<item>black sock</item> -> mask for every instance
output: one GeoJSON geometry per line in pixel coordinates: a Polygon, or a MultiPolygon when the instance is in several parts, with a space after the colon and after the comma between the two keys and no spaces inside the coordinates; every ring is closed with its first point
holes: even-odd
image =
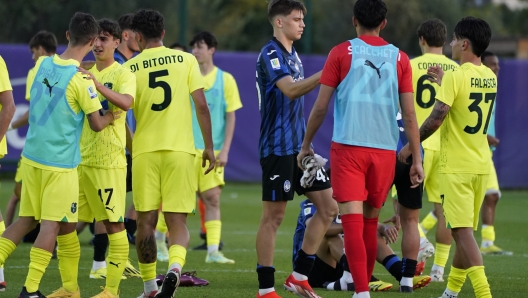
{"type": "Polygon", "coordinates": [[[259,283],[259,289],[264,289],[273,288],[274,286],[274,275],[275,269],[273,266],[269,267],[261,266],[257,264],[257,271],[259,283]]]}
{"type": "Polygon", "coordinates": [[[105,257],[107,248],[109,243],[108,235],[106,234],[96,234],[94,237],[94,242],[93,240],[94,246],[94,261],[100,262],[105,261],[105,257]]]}
{"type": "Polygon", "coordinates": [[[297,256],[296,260],[294,262],[294,271],[300,274],[307,276],[309,276],[315,261],[315,255],[309,255],[305,253],[302,249],[300,249],[297,256]]]}
{"type": "Polygon", "coordinates": [[[382,263],[392,276],[399,282],[401,281],[402,277],[402,262],[395,254],[387,256],[382,263]]]}
{"type": "Polygon", "coordinates": [[[417,264],[417,260],[407,259],[409,258],[403,258],[402,261],[402,276],[405,277],[411,278],[415,276],[414,275],[416,271],[417,264]]]}
{"type": "Polygon", "coordinates": [[[344,271],[350,272],[350,271],[347,259],[345,254],[343,254],[339,261],[342,266],[344,271]]]}
{"type": "Polygon", "coordinates": [[[128,235],[133,236],[135,233],[137,229],[137,227],[136,220],[131,219],[127,218],[125,218],[124,223],[124,225],[128,235]]]}

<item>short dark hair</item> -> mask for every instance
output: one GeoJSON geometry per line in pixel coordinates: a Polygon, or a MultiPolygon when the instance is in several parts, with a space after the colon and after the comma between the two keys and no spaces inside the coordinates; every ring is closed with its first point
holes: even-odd
{"type": "Polygon", "coordinates": [[[293,11],[299,10],[305,15],[307,14],[307,10],[304,4],[297,0],[270,0],[268,7],[268,18],[271,23],[275,16],[280,15],[287,16],[293,11]]]}
{"type": "Polygon", "coordinates": [[[481,56],[481,61],[484,62],[487,57],[491,57],[498,56],[493,53],[494,52],[489,51],[484,51],[481,56]]]}
{"type": "Polygon", "coordinates": [[[209,49],[212,48],[217,48],[218,44],[218,43],[214,35],[209,32],[205,31],[204,31],[195,35],[190,42],[191,47],[195,46],[193,45],[202,41],[206,44],[209,49]]]}
{"type": "Polygon", "coordinates": [[[56,38],[54,34],[48,31],[44,30],[40,31],[32,37],[29,43],[29,48],[31,49],[41,47],[48,53],[56,53],[57,45],[58,43],[56,38]]]}
{"type": "Polygon", "coordinates": [[[473,54],[475,54],[478,58],[482,55],[489,45],[492,36],[491,29],[488,23],[484,20],[472,17],[466,17],[459,21],[454,30],[455,37],[458,39],[468,39],[471,45],[473,54]]]}
{"type": "Polygon", "coordinates": [[[178,43],[180,42],[176,42],[172,44],[168,47],[171,49],[173,49],[177,47],[182,48],[184,52],[187,52],[187,47],[185,45],[178,43]]]}
{"type": "Polygon", "coordinates": [[[114,39],[121,39],[121,30],[119,26],[118,22],[109,19],[103,18],[98,21],[99,30],[99,34],[103,33],[107,33],[114,37],[114,39]]]}
{"type": "Polygon", "coordinates": [[[119,26],[122,31],[127,30],[131,30],[132,26],[132,22],[134,15],[135,14],[129,13],[118,18],[117,23],[118,21],[119,26]]]}
{"type": "Polygon", "coordinates": [[[418,27],[417,33],[419,38],[423,37],[426,42],[428,46],[435,47],[443,47],[446,41],[447,35],[447,29],[445,24],[441,20],[434,18],[436,19],[431,19],[424,22],[418,27]]]}
{"type": "Polygon", "coordinates": [[[87,44],[94,38],[98,35],[99,31],[97,23],[95,19],[92,15],[85,13],[80,12],[76,12],[70,21],[69,26],[69,31],[70,41],[72,46],[83,45],[87,44]]]}
{"type": "Polygon", "coordinates": [[[164,27],[164,19],[163,15],[159,12],[154,10],[146,9],[142,9],[137,12],[134,16],[132,22],[131,29],[142,34],[145,39],[154,39],[161,38],[164,27]]]}
{"type": "Polygon", "coordinates": [[[387,12],[387,8],[385,3],[381,0],[358,0],[355,4],[353,10],[354,15],[357,20],[362,27],[368,30],[374,29],[380,26],[380,25],[386,18],[387,12]]]}

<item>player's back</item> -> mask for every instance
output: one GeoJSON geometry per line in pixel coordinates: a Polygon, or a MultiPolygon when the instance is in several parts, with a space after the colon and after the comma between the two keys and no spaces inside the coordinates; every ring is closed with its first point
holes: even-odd
{"type": "MultiPolygon", "coordinates": [[[[441,66],[444,72],[453,70],[457,68],[458,64],[445,56],[436,54],[427,53],[410,60],[412,71],[413,86],[415,91],[414,94],[414,101],[417,120],[420,127],[430,114],[432,112],[435,101],[436,95],[438,93],[439,87],[436,83],[432,83],[428,80],[430,76],[427,73],[428,68],[435,65],[441,66]]],[[[427,149],[438,151],[440,150],[440,129],[423,142],[423,147],[427,149]]]]}
{"type": "Polygon", "coordinates": [[[439,100],[451,106],[450,110],[441,131],[441,152],[440,173],[464,173],[485,174],[489,173],[491,159],[487,139],[487,130],[494,105],[497,89],[497,82],[495,74],[484,65],[477,66],[471,63],[465,63],[451,73],[446,73],[442,81],[442,89],[438,96],[439,100]]]}
{"type": "Polygon", "coordinates": [[[191,93],[203,87],[203,80],[195,57],[187,53],[162,47],[146,49],[141,53],[124,64],[136,75],[137,86],[134,112],[137,122],[133,145],[134,157],[142,153],[164,150],[189,152],[194,155],[194,143],[192,127],[192,112],[190,98],[191,93]]]}

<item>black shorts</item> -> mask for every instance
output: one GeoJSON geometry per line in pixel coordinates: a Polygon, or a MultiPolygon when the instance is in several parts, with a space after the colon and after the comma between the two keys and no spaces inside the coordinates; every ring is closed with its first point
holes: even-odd
{"type": "Polygon", "coordinates": [[[336,262],[336,268],[334,268],[316,256],[315,260],[314,265],[308,277],[308,281],[311,287],[316,288],[324,288],[325,283],[333,282],[341,278],[343,272],[343,268],[340,262],[336,262]]]}
{"type": "Polygon", "coordinates": [[[397,160],[395,174],[393,183],[397,189],[398,202],[403,206],[410,209],[422,209],[423,182],[417,188],[411,188],[411,183],[409,175],[412,161],[408,164],[401,163],[399,160],[397,160]]]}
{"type": "Polygon", "coordinates": [[[329,178],[324,169],[318,171],[316,179],[313,183],[312,187],[308,188],[303,188],[300,184],[300,180],[303,175],[303,171],[297,166],[297,153],[292,155],[282,156],[270,155],[260,160],[262,171],[262,189],[263,187],[262,198],[263,201],[286,201],[293,200],[294,196],[294,191],[299,195],[303,195],[308,192],[325,190],[331,187],[329,178]]]}
{"type": "Polygon", "coordinates": [[[127,166],[126,185],[126,192],[128,192],[132,191],[132,158],[130,154],[127,154],[126,156],[127,166]]]}

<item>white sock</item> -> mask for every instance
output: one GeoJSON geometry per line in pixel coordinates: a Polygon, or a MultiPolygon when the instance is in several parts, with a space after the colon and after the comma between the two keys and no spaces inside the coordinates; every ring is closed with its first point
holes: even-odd
{"type": "Polygon", "coordinates": [[[435,215],[433,211],[431,211],[430,214],[435,220],[439,220],[438,219],[435,215]]]}
{"type": "Polygon", "coordinates": [[[458,294],[457,292],[454,292],[446,288],[446,289],[443,294],[441,298],[455,298],[459,295],[458,294]]]}
{"type": "Polygon", "coordinates": [[[154,291],[158,291],[158,287],[156,281],[156,279],[154,279],[144,282],[144,293],[148,294],[147,295],[154,291]]]}
{"type": "Polygon", "coordinates": [[[346,283],[353,283],[353,278],[350,272],[345,270],[344,272],[343,270],[343,276],[342,274],[341,280],[345,282],[346,283]]]}
{"type": "Polygon", "coordinates": [[[219,250],[219,245],[209,245],[207,246],[208,254],[215,252],[219,250]]]}
{"type": "Polygon", "coordinates": [[[0,282],[4,282],[5,281],[4,272],[4,268],[0,268],[0,282]]]}
{"type": "Polygon", "coordinates": [[[159,232],[157,229],[155,232],[155,237],[156,241],[160,241],[165,242],[166,238],[166,233],[159,232]]]}
{"type": "Polygon", "coordinates": [[[107,267],[106,262],[107,261],[93,261],[92,268],[93,271],[95,271],[101,268],[103,268],[107,267]]]}
{"type": "Polygon", "coordinates": [[[354,293],[353,298],[370,298],[370,294],[367,290],[366,292],[354,293]]]}
{"type": "Polygon", "coordinates": [[[275,291],[274,287],[270,288],[262,289],[259,289],[259,295],[261,295],[262,296],[275,291]]]}
{"type": "Polygon", "coordinates": [[[400,280],[400,285],[402,286],[413,287],[413,278],[409,277],[402,277],[401,282],[400,280]]]}
{"type": "Polygon", "coordinates": [[[483,240],[481,243],[481,247],[483,248],[487,248],[493,245],[494,243],[493,241],[487,240],[483,240]]]}
{"type": "Polygon", "coordinates": [[[169,271],[171,271],[171,270],[176,268],[181,274],[182,268],[182,266],[178,263],[172,263],[169,267],[169,271]]]}
{"type": "Polygon", "coordinates": [[[308,280],[308,277],[307,276],[294,271],[293,272],[292,274],[295,279],[299,281],[303,281],[308,280]]]}
{"type": "Polygon", "coordinates": [[[440,272],[443,276],[444,271],[444,267],[434,264],[432,267],[431,271],[435,271],[440,272]]]}

